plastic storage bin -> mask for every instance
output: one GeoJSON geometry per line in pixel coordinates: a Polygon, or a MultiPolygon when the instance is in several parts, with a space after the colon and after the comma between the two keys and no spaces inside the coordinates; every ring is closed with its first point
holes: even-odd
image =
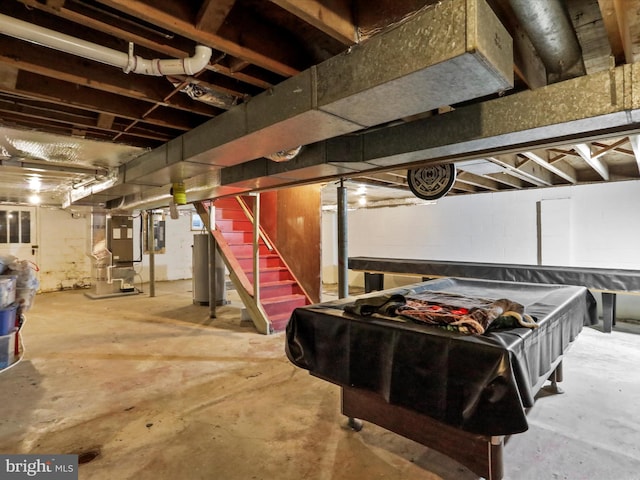
{"type": "Polygon", "coordinates": [[[15,302],[17,285],[17,276],[13,275],[0,275],[0,308],[5,308],[9,306],[15,302]]]}
{"type": "Polygon", "coordinates": [[[16,333],[14,332],[7,335],[0,336],[0,369],[6,368],[14,363],[15,353],[15,337],[16,333]]]}
{"type": "Polygon", "coordinates": [[[0,309],[0,336],[8,335],[16,326],[16,315],[17,305],[13,305],[6,308],[0,309]]]}

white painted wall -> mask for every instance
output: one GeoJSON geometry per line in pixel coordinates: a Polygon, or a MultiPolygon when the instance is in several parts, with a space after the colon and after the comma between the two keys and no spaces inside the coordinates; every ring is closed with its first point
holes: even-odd
{"type": "MultiPolygon", "coordinates": [[[[565,265],[609,268],[640,269],[640,222],[638,212],[640,201],[640,181],[612,183],[550,188],[525,191],[491,193],[442,198],[435,205],[403,206],[349,211],[348,223],[349,256],[374,256],[398,258],[470,261],[505,263],[536,264],[538,252],[536,204],[541,201],[551,226],[555,222],[566,222],[562,227],[567,238],[554,238],[547,228],[546,258],[566,258],[565,265]]],[[[618,318],[640,318],[640,297],[632,295],[618,295],[618,318]]],[[[337,271],[337,258],[326,245],[332,232],[325,232],[323,251],[323,282],[336,279],[330,272],[337,271]]],[[[363,274],[350,274],[350,284],[363,286],[363,274]]],[[[385,288],[412,281],[416,278],[390,279],[385,288]]],[[[325,213],[323,227],[335,224],[335,213],[325,213]]]]}
{"type": "Polygon", "coordinates": [[[91,282],[91,261],[87,254],[87,238],[89,227],[89,217],[84,215],[73,215],[68,211],[52,208],[38,207],[37,218],[37,232],[39,249],[38,256],[40,291],[46,291],[59,290],[65,288],[72,288],[76,285],[81,286],[91,282]]]}
{"type": "MultiPolygon", "coordinates": [[[[166,223],[166,245],[164,254],[158,254],[154,255],[155,277],[156,281],[161,281],[185,279],[190,279],[192,276],[192,256],[193,234],[198,232],[191,231],[191,217],[188,210],[182,210],[183,214],[177,219],[171,219],[168,215],[165,217],[166,223]]],[[[141,276],[143,282],[149,282],[149,256],[144,254],[142,263],[137,265],[136,270],[140,276],[136,279],[139,281],[141,276]]],[[[138,252],[138,241],[139,235],[135,235],[134,250],[138,252]]],[[[141,222],[137,221],[138,227],[141,222]]]]}
{"type": "Polygon", "coordinates": [[[335,212],[323,212],[321,230],[321,249],[322,255],[321,264],[322,268],[321,277],[323,283],[330,284],[338,284],[338,265],[337,236],[337,216],[335,212]]]}
{"type": "MultiPolygon", "coordinates": [[[[91,259],[87,254],[89,247],[90,214],[79,214],[74,216],[66,210],[38,207],[37,221],[39,252],[38,256],[40,291],[51,291],[85,285],[91,282],[91,259]]],[[[182,215],[176,221],[166,215],[166,253],[155,255],[155,276],[157,281],[185,279],[191,278],[192,252],[193,234],[197,232],[191,231],[191,220],[190,211],[182,211],[182,215]]],[[[135,284],[149,281],[148,266],[148,255],[142,255],[142,262],[133,264],[137,274],[135,284]]],[[[134,223],[134,257],[138,259],[140,254],[139,245],[140,218],[135,218],[134,223]]]]}

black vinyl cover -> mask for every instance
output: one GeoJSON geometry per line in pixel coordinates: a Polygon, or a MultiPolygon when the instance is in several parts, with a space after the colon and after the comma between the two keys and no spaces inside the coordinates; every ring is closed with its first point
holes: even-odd
{"type": "Polygon", "coordinates": [[[403,259],[368,257],[349,257],[348,264],[350,269],[368,272],[381,272],[430,276],[477,278],[491,280],[584,286],[591,289],[617,292],[635,292],[640,291],[640,271],[636,270],[580,267],[532,265],[428,260],[403,259]]]}
{"type": "Polygon", "coordinates": [[[391,404],[405,407],[466,431],[486,435],[505,435],[525,431],[528,427],[524,409],[533,406],[534,396],[583,327],[597,322],[595,300],[586,288],[581,287],[445,278],[380,292],[298,308],[292,314],[286,332],[286,353],[291,362],[314,375],[339,385],[365,389],[378,394],[391,404]],[[465,335],[396,318],[375,315],[367,317],[346,313],[343,306],[362,298],[396,294],[409,295],[425,291],[441,291],[482,298],[506,298],[524,305],[526,313],[535,318],[539,324],[538,329],[517,328],[476,335],[465,335]]]}

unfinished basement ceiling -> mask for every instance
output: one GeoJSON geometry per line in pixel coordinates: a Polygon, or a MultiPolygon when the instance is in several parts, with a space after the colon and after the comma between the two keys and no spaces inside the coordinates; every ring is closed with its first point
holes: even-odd
{"type": "MultiPolygon", "coordinates": [[[[462,18],[458,5],[473,4],[481,16],[486,2],[382,0],[373,7],[367,0],[208,0],[195,2],[123,0],[5,0],[0,9],[0,202],[26,203],[38,177],[43,202],[55,205],[83,204],[127,208],[167,205],[169,183],[184,180],[194,199],[342,178],[381,192],[388,188],[388,199],[411,195],[406,186],[406,167],[451,159],[459,172],[450,195],[640,178],[640,148],[634,115],[627,125],[581,136],[572,132],[567,143],[540,138],[526,148],[475,156],[440,148],[437,155],[396,156],[396,151],[362,162],[342,163],[345,150],[334,151],[332,139],[360,142],[402,125],[428,125],[469,108],[512,97],[508,113],[515,112],[525,94],[541,98],[534,111],[520,111],[519,116],[548,117],[551,126],[559,105],[544,103],[546,85],[594,78],[640,60],[640,0],[488,1],[489,13],[498,20],[488,38],[500,38],[499,55],[491,51],[484,56],[491,72],[459,63],[470,55],[456,51],[444,40],[461,28],[457,18],[475,33],[476,10],[462,18]],[[133,46],[133,54],[146,59],[179,59],[193,56],[199,44],[212,49],[204,71],[160,76],[141,75],[4,34],[13,19],[125,53],[133,46]],[[393,79],[394,59],[421,41],[425,45],[407,53],[424,63],[403,74],[404,84],[393,79]],[[299,145],[304,145],[300,156],[280,163],[262,158],[265,154],[299,145]],[[421,59],[430,45],[443,54],[440,60],[421,59]],[[309,158],[314,149],[323,148],[328,141],[322,163],[309,158]],[[290,92],[309,91],[308,107],[290,92]],[[506,44],[499,35],[501,27],[509,34],[509,55],[505,58],[506,44]],[[509,75],[497,74],[506,58],[509,75]],[[375,98],[358,95],[376,89],[375,98]],[[363,109],[363,105],[376,104],[376,111],[363,109]]],[[[587,98],[561,106],[573,112],[572,118],[595,118],[587,98]]],[[[481,30],[491,23],[485,15],[478,24],[478,44],[484,49],[481,30]]],[[[637,102],[634,96],[621,110],[635,111],[637,102]]],[[[623,69],[620,78],[637,78],[623,69]]]]}

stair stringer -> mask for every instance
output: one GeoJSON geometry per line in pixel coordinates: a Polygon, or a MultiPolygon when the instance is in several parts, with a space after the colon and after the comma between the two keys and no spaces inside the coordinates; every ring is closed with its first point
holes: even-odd
{"type": "MultiPolygon", "coordinates": [[[[314,303],[304,286],[300,281],[293,270],[266,231],[259,224],[259,230],[262,237],[266,239],[271,248],[271,250],[277,254],[281,261],[288,271],[306,298],[307,304],[312,304],[314,303]]],[[[245,214],[249,220],[254,221],[253,215],[250,211],[244,199],[240,197],[236,197],[239,202],[244,205],[245,214]]]]}
{"type": "MultiPolygon", "coordinates": [[[[270,335],[273,331],[271,323],[262,309],[255,301],[253,287],[231,251],[226,240],[220,232],[216,230],[209,231],[215,240],[222,258],[229,272],[229,277],[240,297],[255,327],[259,333],[270,335]]],[[[194,205],[205,225],[209,225],[209,212],[208,207],[203,204],[205,202],[199,202],[194,205]]]]}

